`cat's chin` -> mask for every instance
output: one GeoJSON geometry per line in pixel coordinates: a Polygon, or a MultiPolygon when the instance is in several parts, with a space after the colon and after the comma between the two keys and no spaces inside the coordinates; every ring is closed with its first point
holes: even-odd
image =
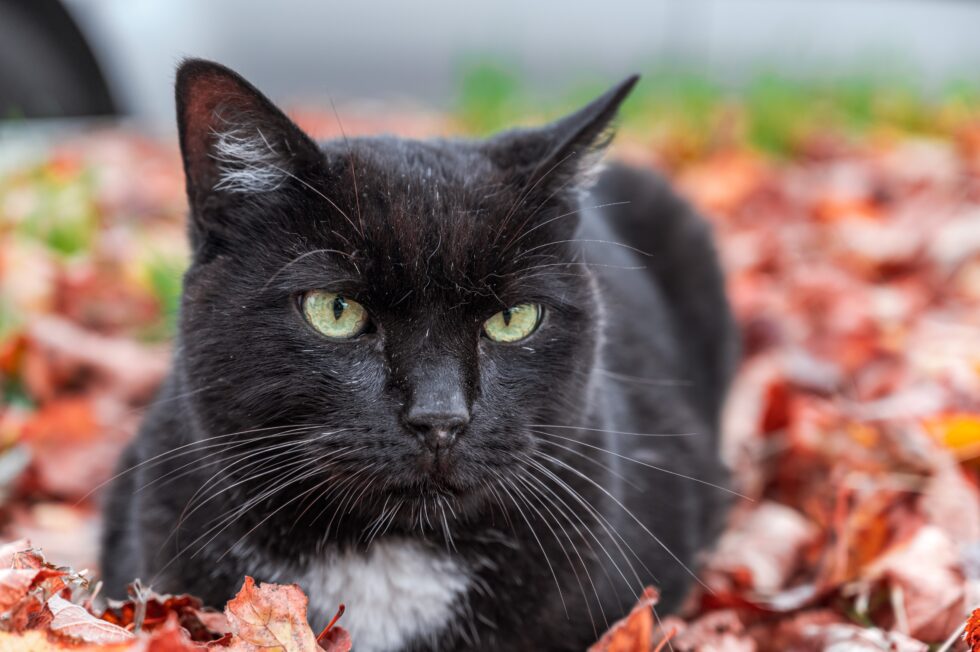
{"type": "Polygon", "coordinates": [[[443,476],[428,476],[416,484],[394,487],[386,491],[394,498],[402,499],[408,503],[430,501],[437,501],[441,499],[447,499],[462,500],[472,495],[478,491],[478,486],[465,483],[456,478],[443,476]]]}
{"type": "Polygon", "coordinates": [[[452,521],[473,516],[485,510],[491,498],[484,484],[469,484],[456,480],[450,482],[443,479],[428,478],[419,484],[399,487],[390,487],[385,492],[385,497],[389,500],[389,504],[398,504],[403,506],[398,515],[398,520],[404,520],[409,524],[418,522],[418,516],[442,519],[444,510],[446,519],[452,521]]]}

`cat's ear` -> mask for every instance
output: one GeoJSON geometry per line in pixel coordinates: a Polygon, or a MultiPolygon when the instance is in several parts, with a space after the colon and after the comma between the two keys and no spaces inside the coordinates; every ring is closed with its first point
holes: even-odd
{"type": "Polygon", "coordinates": [[[639,79],[639,75],[631,75],[581,109],[542,127],[508,131],[489,140],[489,151],[496,164],[506,171],[516,175],[522,185],[529,187],[537,185],[543,189],[578,188],[589,184],[602,152],[612,139],[611,123],[619,108],[639,79]]]}
{"type": "Polygon", "coordinates": [[[175,91],[180,144],[185,170],[188,194],[192,205],[197,205],[212,194],[225,193],[266,193],[276,190],[307,160],[318,155],[315,143],[257,89],[235,72],[219,64],[204,60],[192,59],[184,62],[177,71],[175,91]]]}

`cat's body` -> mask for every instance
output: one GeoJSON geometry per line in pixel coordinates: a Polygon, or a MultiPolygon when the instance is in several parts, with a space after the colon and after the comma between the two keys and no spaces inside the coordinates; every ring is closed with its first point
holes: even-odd
{"type": "MultiPolygon", "coordinates": [[[[549,130],[508,133],[489,143],[375,138],[328,143],[319,154],[247,84],[212,64],[190,63],[177,84],[196,258],[187,278],[174,370],[125,458],[108,506],[103,566],[111,595],[136,576],[160,590],[195,593],[218,607],[235,593],[246,573],[261,581],[298,582],[310,597],[310,622],[323,625],[343,600],[356,649],[579,650],[628,609],[644,583],[659,586],[665,611],[676,607],[692,582],[697,553],[711,542],[724,511],[724,472],[718,460],[717,417],[734,360],[734,329],[706,224],[656,177],[619,166],[605,171],[589,195],[567,192],[583,169],[562,169],[592,146],[627,89],[622,87],[549,130]],[[378,326],[351,342],[324,341],[281,302],[347,274],[384,287],[343,290],[365,305],[378,326]],[[226,147],[203,157],[194,147],[194,122],[221,113],[221,122],[258,121],[268,151],[290,154],[274,162],[226,147]],[[525,340],[504,344],[480,336],[480,323],[502,307],[532,300],[546,307],[540,325],[525,340]],[[452,449],[426,443],[429,433],[445,434],[446,405],[454,406],[452,449]],[[433,400],[440,411],[431,427],[404,419],[433,400]],[[226,112],[228,94],[249,110],[226,112]],[[257,199],[247,186],[264,183],[257,199]]],[[[210,144],[222,144],[209,122],[210,144]]]]}

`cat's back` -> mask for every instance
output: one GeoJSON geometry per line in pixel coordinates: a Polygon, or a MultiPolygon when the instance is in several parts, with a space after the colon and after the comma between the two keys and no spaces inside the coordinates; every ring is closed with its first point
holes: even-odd
{"type": "Polygon", "coordinates": [[[657,174],[615,164],[603,172],[590,194],[583,199],[583,217],[578,238],[599,285],[603,337],[595,372],[596,398],[591,431],[579,436],[590,439],[595,453],[602,449],[609,472],[601,481],[622,508],[611,511],[613,525],[646,568],[657,568],[664,609],[674,609],[695,573],[692,569],[696,553],[712,543],[718,532],[727,501],[727,474],[719,458],[719,417],[725,390],[733,371],[737,349],[737,332],[724,290],[724,280],[708,223],[657,174]]]}
{"type": "Polygon", "coordinates": [[[674,190],[669,181],[657,173],[613,163],[602,172],[591,192],[583,200],[583,217],[580,236],[587,263],[593,266],[602,288],[605,328],[604,364],[614,368],[603,368],[602,374],[636,385],[690,388],[683,392],[708,426],[716,428],[725,389],[735,366],[738,348],[737,331],[725,292],[725,283],[709,222],[674,190]]]}

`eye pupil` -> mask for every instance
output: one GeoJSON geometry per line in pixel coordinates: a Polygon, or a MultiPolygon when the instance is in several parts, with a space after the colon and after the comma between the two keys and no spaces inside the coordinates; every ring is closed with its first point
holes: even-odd
{"type": "Polygon", "coordinates": [[[332,303],[332,309],[333,315],[335,320],[339,320],[347,306],[346,302],[341,296],[337,296],[332,303]]]}
{"type": "Polygon", "coordinates": [[[502,316],[505,326],[509,326],[512,318],[512,309],[509,308],[502,311],[502,316]]]}

